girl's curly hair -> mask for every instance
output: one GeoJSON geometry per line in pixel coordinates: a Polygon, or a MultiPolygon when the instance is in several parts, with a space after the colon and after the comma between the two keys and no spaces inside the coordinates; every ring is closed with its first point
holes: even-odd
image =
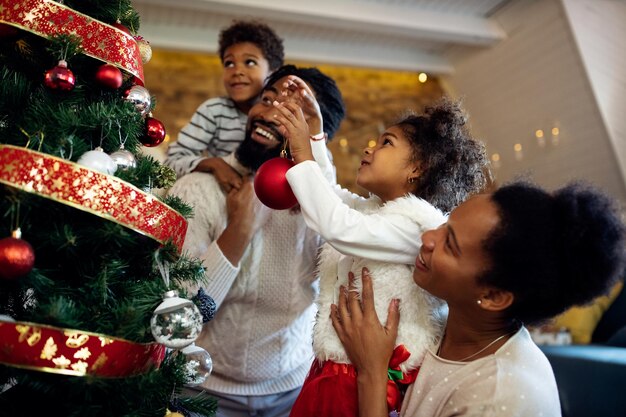
{"type": "Polygon", "coordinates": [[[408,115],[395,124],[401,127],[412,146],[413,152],[410,161],[418,163],[420,172],[414,191],[415,195],[429,202],[444,212],[449,212],[472,194],[479,192],[486,186],[489,179],[488,160],[483,144],[473,139],[466,125],[467,118],[460,103],[445,99],[435,105],[427,107],[422,115],[408,115]]]}

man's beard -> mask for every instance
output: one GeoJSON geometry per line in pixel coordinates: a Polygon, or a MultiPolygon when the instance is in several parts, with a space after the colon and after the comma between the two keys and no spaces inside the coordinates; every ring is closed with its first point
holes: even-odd
{"type": "Polygon", "coordinates": [[[246,136],[244,140],[237,149],[235,155],[238,161],[244,166],[250,169],[254,172],[256,172],[262,164],[270,159],[280,156],[283,140],[280,136],[281,142],[277,146],[268,149],[267,147],[255,141],[251,137],[251,132],[254,128],[254,124],[251,128],[246,131],[246,136]]]}

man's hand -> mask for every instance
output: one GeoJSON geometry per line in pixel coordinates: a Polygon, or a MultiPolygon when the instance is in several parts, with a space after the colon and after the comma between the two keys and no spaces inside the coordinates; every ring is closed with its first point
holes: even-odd
{"type": "Polygon", "coordinates": [[[263,206],[254,193],[252,177],[244,177],[242,180],[242,186],[238,189],[232,188],[226,198],[227,213],[228,223],[225,229],[217,240],[217,243],[223,253],[232,265],[237,265],[254,235],[266,222],[271,212],[269,208],[263,206]]]}

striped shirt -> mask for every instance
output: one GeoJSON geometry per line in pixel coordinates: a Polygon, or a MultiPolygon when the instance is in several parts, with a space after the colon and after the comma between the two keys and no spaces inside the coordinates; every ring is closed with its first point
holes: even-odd
{"type": "Polygon", "coordinates": [[[209,99],[200,105],[187,125],[180,132],[176,141],[169,146],[165,163],[176,171],[177,175],[180,177],[193,171],[202,159],[209,157],[218,157],[225,156],[233,152],[244,139],[247,119],[247,115],[236,108],[235,103],[229,98],[223,97],[209,99]]]}

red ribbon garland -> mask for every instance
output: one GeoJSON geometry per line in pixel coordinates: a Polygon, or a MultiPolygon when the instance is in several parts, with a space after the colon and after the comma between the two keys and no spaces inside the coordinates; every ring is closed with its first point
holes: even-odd
{"type": "Polygon", "coordinates": [[[162,243],[171,241],[181,252],[187,229],[187,221],[182,215],[151,195],[116,177],[100,173],[66,160],[21,147],[0,144],[0,182],[21,190],[47,198],[115,222],[162,243]]]}
{"type": "Polygon", "coordinates": [[[388,370],[389,379],[387,382],[387,404],[390,411],[400,411],[403,398],[403,394],[400,389],[399,385],[408,385],[412,383],[416,380],[419,370],[419,368],[412,370],[405,374],[400,369],[400,364],[404,362],[409,358],[411,354],[404,345],[398,345],[394,350],[389,363],[389,372],[388,370]]]}
{"type": "Polygon", "coordinates": [[[116,66],[140,79],[143,85],[144,78],[142,63],[138,44],[132,35],[126,33],[110,25],[101,22],[51,0],[0,0],[0,23],[5,23],[23,30],[45,37],[62,34],[78,36],[82,41],[81,45],[84,54],[116,66]]]}
{"type": "Polygon", "coordinates": [[[42,372],[75,376],[91,375],[101,377],[126,377],[145,373],[154,368],[158,368],[165,356],[165,346],[155,343],[142,344],[108,336],[74,329],[65,329],[41,324],[24,322],[9,322],[0,320],[0,363],[19,368],[36,370],[42,372]]]}

